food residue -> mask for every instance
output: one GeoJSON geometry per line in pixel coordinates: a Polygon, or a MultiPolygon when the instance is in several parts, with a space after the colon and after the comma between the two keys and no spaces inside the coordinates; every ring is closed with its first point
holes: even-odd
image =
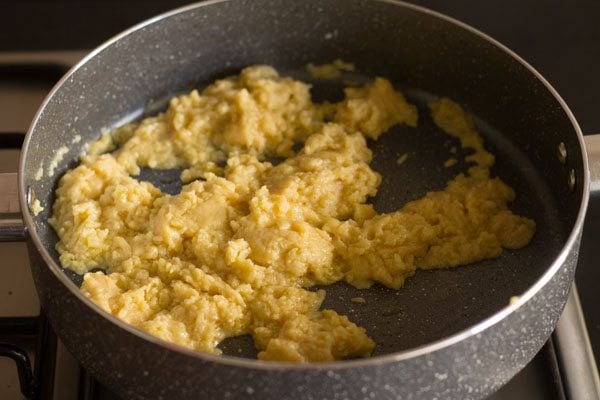
{"type": "Polygon", "coordinates": [[[35,181],[37,181],[41,180],[44,174],[44,171],[43,167],[39,167],[34,176],[35,181]]]}
{"type": "Polygon", "coordinates": [[[402,165],[408,158],[408,155],[409,154],[405,153],[400,156],[399,157],[396,162],[398,165],[402,165]]]}
{"type": "Polygon", "coordinates": [[[354,64],[342,61],[341,59],[337,59],[330,63],[316,65],[311,63],[307,64],[306,68],[312,77],[316,79],[330,80],[340,78],[344,72],[348,72],[356,70],[354,64]]]}
{"type": "Polygon", "coordinates": [[[448,168],[453,166],[457,164],[457,159],[453,157],[452,157],[448,159],[443,163],[444,167],[448,168]]]}
{"type": "Polygon", "coordinates": [[[40,202],[38,199],[34,199],[34,200],[30,202],[30,211],[36,216],[44,210],[44,207],[42,207],[40,202]]]}
{"type": "Polygon", "coordinates": [[[64,157],[68,152],[69,151],[68,147],[64,146],[61,146],[56,152],[56,153],[50,162],[47,168],[47,176],[50,177],[54,176],[55,171],[58,166],[58,164],[62,161],[64,157]]]}

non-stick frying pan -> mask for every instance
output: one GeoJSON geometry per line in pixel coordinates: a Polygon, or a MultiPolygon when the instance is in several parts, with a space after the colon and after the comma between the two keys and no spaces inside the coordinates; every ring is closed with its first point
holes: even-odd
{"type": "MultiPolygon", "coordinates": [[[[321,399],[480,398],[498,389],[528,362],[550,335],[565,303],[573,277],[583,219],[587,205],[589,181],[587,156],[579,126],[562,99],[536,71],[500,44],[461,23],[418,7],[391,1],[331,0],[231,0],[200,3],[165,14],[132,28],[93,51],[58,83],[41,107],[25,139],[18,178],[19,194],[34,278],[42,306],[62,341],[83,365],[102,382],[126,398],[284,399],[291,398],[321,399]],[[334,308],[365,328],[377,344],[373,358],[305,365],[256,361],[252,343],[242,336],[223,343],[224,357],[204,354],[161,341],[107,314],[77,291],[81,277],[60,268],[54,246],[58,238],[47,223],[58,178],[76,164],[84,143],[97,138],[101,130],[161,109],[169,97],[257,63],[273,64],[283,74],[310,81],[305,64],[327,62],[337,58],[355,63],[358,71],[345,78],[358,84],[373,76],[386,76],[420,108],[419,128],[395,128],[370,145],[376,155],[372,166],[384,176],[375,204],[379,212],[395,210],[407,201],[442,187],[466,165],[443,168],[453,141],[433,126],[424,104],[433,97],[448,96],[461,104],[472,114],[497,162],[492,172],[514,188],[518,196],[511,209],[536,221],[538,229],[530,245],[519,251],[506,251],[500,258],[449,270],[419,271],[399,292],[378,286],[362,291],[341,283],[328,288],[324,307],[334,308]],[[36,179],[36,172],[59,160],[54,175],[36,179]],[[46,209],[35,217],[27,205],[37,198],[46,209]],[[405,152],[410,156],[400,167],[395,160],[405,152]],[[367,299],[363,305],[349,301],[355,295],[367,299]],[[63,145],[70,149],[64,157],[55,157],[63,145]],[[511,296],[520,297],[509,306],[511,296]]],[[[315,100],[340,98],[343,82],[312,82],[315,100]]],[[[5,221],[3,238],[14,239],[21,230],[5,221]]],[[[146,171],[140,177],[164,186],[165,176],[146,171]]],[[[15,204],[8,200],[1,204],[6,211],[15,211],[15,204]]]]}

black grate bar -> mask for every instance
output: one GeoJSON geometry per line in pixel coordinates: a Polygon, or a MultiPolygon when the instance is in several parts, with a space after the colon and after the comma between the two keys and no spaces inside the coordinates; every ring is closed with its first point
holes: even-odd
{"type": "Polygon", "coordinates": [[[29,399],[35,394],[35,384],[32,373],[30,361],[26,351],[19,347],[8,343],[0,343],[0,356],[10,358],[14,360],[17,368],[21,391],[24,396],[29,399]]]}
{"type": "Polygon", "coordinates": [[[18,373],[21,391],[27,399],[53,399],[54,383],[56,363],[57,339],[44,314],[40,312],[40,317],[0,317],[0,336],[6,339],[24,337],[37,339],[35,350],[35,361],[33,370],[26,350],[11,343],[0,343],[0,356],[9,357],[15,361],[18,373]]]}
{"type": "Polygon", "coordinates": [[[0,149],[20,149],[23,143],[25,135],[24,133],[4,132],[0,132],[0,149]]]}
{"type": "Polygon", "coordinates": [[[79,381],[78,400],[93,400],[98,399],[97,390],[97,382],[86,369],[81,368],[79,381]]]}
{"type": "Polygon", "coordinates": [[[40,312],[37,337],[38,341],[36,351],[34,375],[37,389],[38,388],[37,399],[53,399],[54,395],[54,389],[56,362],[57,346],[57,338],[48,321],[44,313],[40,312]]]}
{"type": "Polygon", "coordinates": [[[0,320],[0,336],[33,336],[37,335],[38,329],[38,317],[2,317],[0,320]]]}

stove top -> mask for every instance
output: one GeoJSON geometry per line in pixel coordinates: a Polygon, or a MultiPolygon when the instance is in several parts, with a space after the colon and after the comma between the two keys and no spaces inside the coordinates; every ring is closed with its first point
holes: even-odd
{"type": "MultiPolygon", "coordinates": [[[[113,1],[94,1],[78,3],[62,1],[39,3],[9,1],[3,3],[3,12],[0,16],[0,172],[15,172],[18,159],[19,133],[24,132],[42,99],[67,68],[85,54],[75,48],[91,48],[126,27],[165,10],[181,5],[181,1],[148,1],[120,7],[119,17],[114,14],[113,1]],[[23,30],[24,23],[41,28],[23,30]],[[82,33],[73,36],[73,30],[82,33]]],[[[483,30],[515,50],[542,72],[566,99],[585,132],[600,131],[600,114],[596,109],[600,101],[600,78],[596,71],[600,69],[600,28],[595,27],[600,14],[600,1],[572,1],[569,8],[557,0],[538,2],[534,0],[489,0],[485,2],[466,0],[447,2],[440,0],[423,0],[416,3],[447,13],[483,30]]],[[[581,308],[577,296],[572,296],[555,334],[526,368],[490,399],[588,399],[582,392],[593,386],[591,371],[594,359],[584,343],[588,333],[598,359],[600,355],[600,303],[595,287],[600,278],[600,271],[596,266],[600,250],[593,239],[600,230],[600,196],[592,196],[585,227],[576,279],[581,301],[581,308]],[[582,322],[584,315],[587,322],[587,330],[582,322]]],[[[40,311],[28,267],[25,246],[21,244],[0,243],[0,253],[4,263],[0,271],[0,342],[9,341],[25,349],[33,362],[41,399],[118,399],[82,369],[55,336],[40,311]]],[[[17,372],[13,360],[0,357],[0,399],[22,399],[17,372]]]]}

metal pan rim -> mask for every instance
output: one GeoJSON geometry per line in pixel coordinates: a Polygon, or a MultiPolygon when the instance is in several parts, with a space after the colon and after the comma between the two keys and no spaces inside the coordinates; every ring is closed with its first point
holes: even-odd
{"type": "MultiPolygon", "coordinates": [[[[404,361],[440,351],[486,331],[522,307],[546,285],[562,267],[566,259],[578,241],[587,209],[589,196],[589,165],[582,132],[574,116],[561,96],[539,72],[514,52],[498,41],[465,23],[443,14],[423,7],[397,0],[371,0],[406,8],[441,19],[477,36],[498,48],[527,68],[532,75],[540,81],[558,102],[571,122],[579,143],[583,163],[582,196],[576,220],[560,253],[542,276],[526,291],[520,296],[519,300],[472,326],[447,337],[409,350],[367,358],[315,364],[299,364],[280,362],[271,362],[227,356],[220,356],[193,350],[155,337],[120,320],[102,309],[81,293],[78,288],[63,272],[44,247],[36,231],[32,215],[28,207],[22,206],[23,219],[29,232],[29,237],[52,273],[83,303],[109,321],[132,334],[161,347],[204,361],[236,367],[269,371],[323,371],[371,367],[404,361]]],[[[19,198],[22,205],[27,204],[24,168],[28,149],[38,121],[47,105],[63,84],[78,70],[87,64],[89,60],[130,34],[162,20],[179,14],[234,0],[210,0],[205,2],[184,6],[156,16],[138,24],[109,39],[91,52],[67,72],[48,94],[38,110],[27,132],[22,149],[19,167],[19,198]]]]}

